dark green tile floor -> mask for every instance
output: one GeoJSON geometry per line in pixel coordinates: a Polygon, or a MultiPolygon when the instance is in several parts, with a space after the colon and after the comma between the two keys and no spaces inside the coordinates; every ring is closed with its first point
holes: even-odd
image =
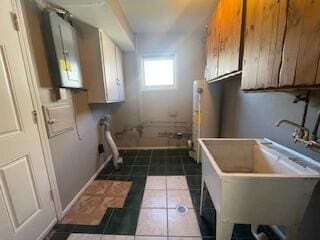
{"type": "MultiPolygon", "coordinates": [[[[116,235],[135,235],[139,214],[140,207],[142,202],[145,184],[147,176],[185,175],[187,180],[193,204],[196,210],[199,226],[204,239],[215,239],[215,210],[208,194],[205,194],[203,216],[199,216],[201,179],[201,166],[188,156],[188,152],[183,149],[163,149],[159,150],[132,150],[120,151],[124,161],[120,170],[114,170],[111,162],[107,164],[96,179],[123,180],[128,180],[133,181],[133,184],[122,209],[108,209],[105,214],[100,224],[96,226],[76,225],[69,225],[57,224],[54,229],[55,232],[51,240],[66,240],[71,233],[113,234],[116,235]]],[[[237,224],[234,229],[233,240],[254,240],[250,230],[250,225],[245,225],[237,224]]],[[[267,226],[261,226],[259,230],[265,232],[271,240],[278,240],[275,234],[267,226]]]]}

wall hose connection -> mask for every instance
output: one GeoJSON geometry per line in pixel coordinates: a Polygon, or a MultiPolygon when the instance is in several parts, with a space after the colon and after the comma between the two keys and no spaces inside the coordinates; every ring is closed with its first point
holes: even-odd
{"type": "Polygon", "coordinates": [[[102,134],[102,139],[103,145],[105,150],[109,148],[111,149],[112,155],[113,165],[116,170],[120,169],[120,165],[119,164],[123,162],[122,157],[120,157],[119,152],[115,143],[112,137],[111,132],[111,124],[112,116],[110,115],[108,115],[100,119],[100,123],[102,134]]]}

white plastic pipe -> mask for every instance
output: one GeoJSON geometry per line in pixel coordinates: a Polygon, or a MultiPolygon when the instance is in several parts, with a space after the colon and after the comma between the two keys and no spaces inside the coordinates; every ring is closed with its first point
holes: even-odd
{"type": "Polygon", "coordinates": [[[258,240],[269,240],[269,238],[264,234],[266,233],[260,232],[262,233],[257,233],[258,225],[252,224],[251,227],[251,231],[254,237],[258,240]]]}
{"type": "Polygon", "coordinates": [[[279,228],[275,225],[272,225],[270,226],[272,229],[281,240],[286,240],[286,237],[279,228]]]}
{"type": "Polygon", "coordinates": [[[110,148],[113,156],[113,160],[114,166],[115,169],[119,169],[119,162],[121,162],[121,160],[119,156],[119,152],[115,144],[115,143],[112,138],[111,133],[110,131],[106,130],[105,135],[106,133],[106,141],[110,148]]]}
{"type": "Polygon", "coordinates": [[[108,118],[105,118],[100,120],[100,124],[102,128],[102,133],[104,149],[107,149],[107,144],[110,149],[112,153],[113,159],[113,164],[115,169],[119,169],[119,163],[122,163],[122,159],[123,158],[119,157],[119,152],[115,143],[112,137],[110,130],[110,125],[107,119],[108,118]]]}

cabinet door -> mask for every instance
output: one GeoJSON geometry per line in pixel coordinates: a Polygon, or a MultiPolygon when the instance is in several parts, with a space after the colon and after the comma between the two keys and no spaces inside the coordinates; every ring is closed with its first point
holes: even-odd
{"type": "Polygon", "coordinates": [[[316,78],[316,82],[315,83],[317,86],[320,85],[320,58],[319,56],[318,65],[318,66],[316,78]]]}
{"type": "Polygon", "coordinates": [[[206,78],[207,80],[211,80],[217,77],[218,75],[218,58],[219,38],[219,13],[220,3],[219,3],[215,12],[212,16],[211,20],[208,27],[207,48],[207,74],[206,78]]]}
{"type": "Polygon", "coordinates": [[[281,63],[282,48],[285,31],[286,23],[287,0],[272,1],[268,0],[248,0],[247,3],[244,48],[242,79],[242,84],[241,88],[245,90],[270,88],[278,86],[279,71],[281,63]]]}
{"type": "Polygon", "coordinates": [[[218,76],[220,76],[234,72],[239,70],[240,66],[240,53],[242,18],[242,0],[221,0],[219,3],[219,8],[216,10],[219,14],[219,20],[220,24],[219,33],[219,51],[218,76]]]}
{"type": "Polygon", "coordinates": [[[290,0],[289,2],[287,26],[283,49],[283,59],[280,73],[279,84],[281,86],[312,86],[319,83],[316,82],[316,77],[318,64],[320,53],[320,1],[308,0],[290,0]]]}
{"type": "Polygon", "coordinates": [[[117,75],[118,88],[119,94],[119,100],[125,100],[125,92],[124,85],[123,70],[123,66],[122,53],[120,48],[116,46],[116,57],[117,75]]]}
{"type": "Polygon", "coordinates": [[[107,102],[111,102],[118,101],[119,99],[118,83],[117,82],[116,59],[115,46],[111,39],[108,37],[102,32],[100,32],[100,37],[102,52],[102,61],[105,85],[105,87],[107,102]]]}

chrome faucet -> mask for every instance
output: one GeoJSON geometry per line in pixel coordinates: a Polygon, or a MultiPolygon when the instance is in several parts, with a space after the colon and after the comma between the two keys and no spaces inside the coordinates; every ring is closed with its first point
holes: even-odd
{"type": "Polygon", "coordinates": [[[310,147],[320,153],[320,139],[317,137],[318,131],[320,124],[320,110],[318,113],[316,122],[313,130],[310,135],[310,130],[307,128],[305,126],[307,114],[310,100],[309,97],[310,97],[310,93],[308,90],[305,96],[299,95],[297,95],[293,102],[294,103],[301,102],[299,101],[304,101],[305,105],[301,125],[297,124],[297,123],[284,119],[276,122],[276,126],[278,127],[283,123],[287,123],[285,124],[291,125],[297,128],[292,135],[294,138],[294,142],[299,142],[304,143],[306,147],[310,147]]]}
{"type": "Polygon", "coordinates": [[[285,124],[291,125],[298,128],[300,130],[295,130],[293,136],[295,139],[296,140],[303,139],[305,141],[309,141],[309,137],[310,133],[309,129],[306,128],[294,122],[284,119],[283,119],[276,122],[276,126],[278,127],[283,123],[287,123],[285,124]]]}

